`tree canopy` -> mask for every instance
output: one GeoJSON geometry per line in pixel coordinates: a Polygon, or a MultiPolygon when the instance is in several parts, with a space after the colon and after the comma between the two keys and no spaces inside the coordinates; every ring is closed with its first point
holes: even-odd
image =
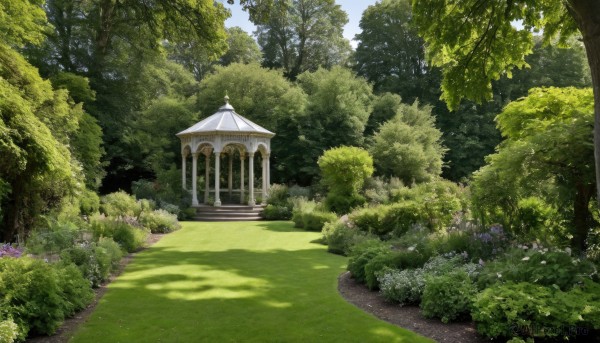
{"type": "Polygon", "coordinates": [[[258,42],[264,54],[264,66],[271,68],[282,68],[289,79],[295,79],[297,75],[307,70],[314,71],[320,67],[328,68],[344,62],[349,56],[351,48],[349,43],[343,36],[343,27],[348,21],[347,15],[334,0],[276,0],[269,14],[268,19],[265,23],[256,22],[258,42]]]}

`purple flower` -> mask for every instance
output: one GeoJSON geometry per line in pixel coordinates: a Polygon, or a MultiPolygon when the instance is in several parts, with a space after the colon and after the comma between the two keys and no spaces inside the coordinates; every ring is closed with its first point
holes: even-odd
{"type": "Polygon", "coordinates": [[[9,244],[3,244],[0,248],[0,257],[13,257],[17,258],[21,256],[23,252],[21,249],[17,248],[14,247],[9,244]]]}

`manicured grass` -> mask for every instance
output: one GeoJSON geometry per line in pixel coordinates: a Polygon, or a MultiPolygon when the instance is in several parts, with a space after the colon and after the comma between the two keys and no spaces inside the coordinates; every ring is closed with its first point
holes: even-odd
{"type": "Polygon", "coordinates": [[[346,258],[326,253],[325,247],[309,242],[319,237],[319,233],[294,230],[290,222],[198,223],[183,223],[183,229],[165,237],[157,244],[136,256],[119,278],[112,284],[88,322],[79,329],[71,342],[369,342],[431,342],[421,336],[385,323],[345,302],[337,292],[337,277],[344,269],[346,258]]]}

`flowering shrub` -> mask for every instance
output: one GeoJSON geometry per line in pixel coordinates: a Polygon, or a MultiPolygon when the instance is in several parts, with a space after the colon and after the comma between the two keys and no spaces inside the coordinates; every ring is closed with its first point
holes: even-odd
{"type": "Polygon", "coordinates": [[[0,246],[0,257],[14,257],[16,258],[21,257],[22,253],[23,253],[22,249],[13,247],[12,245],[8,244],[4,244],[0,246]]]}
{"type": "Polygon", "coordinates": [[[518,283],[496,284],[477,295],[471,317],[477,322],[477,329],[479,333],[491,339],[502,338],[509,338],[514,336],[548,339],[568,340],[570,336],[588,332],[592,329],[600,330],[600,285],[590,281],[585,281],[583,286],[578,286],[566,292],[552,288],[526,282],[518,283]]]}
{"type": "Polygon", "coordinates": [[[388,269],[383,271],[378,279],[380,291],[383,297],[387,300],[393,302],[398,302],[402,305],[419,303],[421,299],[421,295],[425,286],[425,282],[423,269],[419,268],[415,269],[404,269],[406,270],[388,269]]]}
{"type": "Polygon", "coordinates": [[[336,221],[327,222],[324,226],[322,231],[324,240],[328,247],[328,251],[336,254],[347,255],[349,252],[351,247],[362,241],[366,240],[368,236],[362,232],[351,226],[349,222],[343,218],[336,221]]]}
{"type": "Polygon", "coordinates": [[[496,283],[515,282],[528,282],[548,286],[555,286],[563,290],[567,290],[580,283],[585,279],[597,279],[597,271],[593,263],[571,256],[569,251],[551,250],[534,244],[531,248],[523,245],[519,248],[513,249],[497,260],[486,264],[478,279],[478,283],[480,290],[496,283]]]}
{"type": "Polygon", "coordinates": [[[140,214],[139,219],[140,224],[153,233],[168,233],[180,229],[180,225],[177,219],[177,214],[172,214],[162,209],[158,210],[150,211],[145,211],[140,214]]]}
{"type": "Polygon", "coordinates": [[[380,273],[378,279],[381,293],[388,301],[396,301],[402,304],[412,304],[419,303],[425,287],[427,277],[443,275],[459,270],[468,273],[474,274],[480,268],[473,264],[469,264],[463,265],[466,256],[459,254],[448,254],[445,256],[437,256],[432,258],[420,268],[399,270],[387,269],[380,273]]]}
{"type": "Polygon", "coordinates": [[[17,337],[18,333],[18,327],[14,322],[13,320],[9,319],[7,320],[0,321],[0,342],[7,343],[11,343],[15,341],[17,337]]]}

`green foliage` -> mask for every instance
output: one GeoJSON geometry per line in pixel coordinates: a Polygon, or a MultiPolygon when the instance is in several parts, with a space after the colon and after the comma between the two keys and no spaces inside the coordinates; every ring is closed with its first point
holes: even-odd
{"type": "Polygon", "coordinates": [[[11,46],[21,47],[28,43],[35,44],[41,44],[45,38],[44,32],[48,29],[48,24],[42,6],[44,2],[41,0],[27,0],[16,2],[9,0],[2,0],[0,3],[0,41],[11,46]]]}
{"type": "Polygon", "coordinates": [[[269,68],[282,68],[285,72],[287,77],[293,80],[299,74],[308,70],[313,71],[320,67],[328,68],[342,64],[348,59],[351,49],[349,42],[343,36],[343,27],[348,21],[348,16],[334,0],[300,1],[291,2],[278,0],[268,14],[268,20],[260,22],[254,21],[257,26],[257,39],[264,56],[264,65],[269,68]]]}
{"type": "MultiPolygon", "coordinates": [[[[17,235],[25,236],[39,214],[50,209],[58,207],[64,197],[73,191],[81,176],[75,161],[68,149],[69,137],[77,127],[77,120],[81,110],[69,104],[66,90],[53,91],[49,82],[41,79],[36,69],[25,61],[23,57],[4,44],[0,44],[0,151],[3,161],[0,167],[0,177],[5,189],[0,207],[3,213],[2,234],[4,241],[13,241],[17,235]]],[[[6,13],[0,9],[0,16],[6,13]]]]}
{"type": "Polygon", "coordinates": [[[297,198],[292,198],[293,205],[292,216],[292,220],[294,223],[294,227],[299,228],[303,228],[304,224],[303,217],[305,213],[309,213],[314,211],[317,206],[317,202],[311,201],[304,197],[299,197],[297,198]]]}
{"type": "MultiPolygon", "coordinates": [[[[113,262],[116,257],[111,256],[109,252],[114,252],[114,250],[108,250],[93,243],[81,243],[61,251],[61,260],[68,264],[72,263],[78,267],[82,274],[89,282],[92,287],[96,288],[100,286],[102,282],[106,281],[110,274],[113,262]]],[[[121,254],[116,255],[120,258],[121,254]]]]}
{"type": "Polygon", "coordinates": [[[91,220],[91,228],[96,238],[104,237],[111,238],[120,245],[122,249],[128,252],[135,252],[143,247],[149,234],[149,230],[135,226],[122,219],[118,219],[98,217],[93,217],[91,220]]]}
{"type": "Polygon", "coordinates": [[[93,297],[93,293],[79,272],[69,267],[65,268],[57,267],[39,260],[25,257],[21,258],[0,258],[0,309],[3,315],[13,320],[18,326],[18,339],[23,340],[29,332],[48,335],[54,333],[66,316],[86,306],[93,297]]]}
{"type": "Polygon", "coordinates": [[[326,222],[322,230],[324,240],[328,247],[328,251],[335,254],[348,255],[352,247],[364,240],[368,239],[365,234],[354,227],[350,227],[347,222],[345,222],[341,220],[326,222]]]}
{"type": "Polygon", "coordinates": [[[96,192],[92,191],[88,189],[84,189],[78,198],[79,202],[79,206],[80,214],[88,216],[98,212],[100,208],[100,199],[96,192]]]}
{"type": "Polygon", "coordinates": [[[432,258],[427,261],[426,255],[415,250],[399,253],[396,258],[395,267],[400,269],[393,269],[389,268],[381,270],[377,276],[382,295],[389,301],[399,302],[401,304],[418,304],[421,300],[423,292],[429,277],[436,276],[445,275],[455,270],[471,268],[470,265],[461,265],[464,261],[463,256],[437,256],[432,258]]]}
{"type": "Polygon", "coordinates": [[[442,158],[446,150],[441,144],[441,133],[435,126],[435,121],[429,106],[421,107],[417,100],[411,105],[401,105],[393,118],[381,125],[375,134],[369,148],[379,175],[399,177],[405,184],[420,183],[430,181],[436,178],[441,174],[442,158]]]}
{"type": "Polygon", "coordinates": [[[436,317],[441,319],[445,323],[466,317],[470,314],[471,309],[474,298],[477,293],[477,289],[468,274],[462,270],[457,270],[446,274],[429,278],[426,280],[423,292],[421,306],[423,315],[428,318],[436,317]]]}
{"type": "Polygon", "coordinates": [[[26,242],[26,248],[27,252],[35,255],[56,254],[63,250],[73,246],[82,233],[73,223],[69,222],[53,221],[49,221],[46,227],[32,231],[26,242]]]}
{"type": "MultiPolygon", "coordinates": [[[[360,23],[361,32],[355,36],[358,43],[354,57],[356,61],[354,68],[358,74],[367,78],[377,92],[391,92],[399,95],[408,102],[412,102],[417,98],[423,101],[433,103],[437,98],[432,91],[432,85],[439,85],[439,72],[425,64],[424,40],[419,37],[416,25],[414,24],[411,7],[411,1],[405,0],[384,0],[371,5],[363,12],[360,23]]],[[[391,116],[380,122],[381,123],[391,118],[391,116]]]]}
{"type": "Polygon", "coordinates": [[[58,279],[59,286],[62,291],[62,296],[64,300],[64,311],[65,317],[72,317],[75,313],[84,309],[94,300],[94,294],[90,286],[90,281],[82,276],[81,270],[73,264],[63,262],[53,265],[59,278],[58,279]]]}
{"type": "Polygon", "coordinates": [[[269,204],[263,209],[262,216],[267,220],[290,220],[292,217],[292,212],[289,206],[282,206],[269,204]]]}
{"type": "Polygon", "coordinates": [[[413,2],[413,10],[415,21],[426,43],[428,58],[434,66],[442,67],[443,76],[442,85],[442,97],[447,103],[449,108],[456,108],[463,97],[479,102],[492,99],[492,80],[496,80],[506,73],[512,77],[511,70],[516,67],[520,69],[528,66],[524,57],[531,53],[534,45],[532,31],[543,31],[546,43],[560,33],[560,42],[565,43],[567,38],[578,31],[574,19],[568,14],[567,6],[558,6],[546,1],[538,1],[528,4],[499,3],[488,6],[478,6],[477,1],[468,1],[455,5],[452,11],[448,11],[446,2],[436,0],[419,0],[413,2]],[[511,24],[516,21],[522,21],[522,26],[516,27],[511,24]],[[462,25],[456,25],[459,21],[462,25]]]}
{"type": "Polygon", "coordinates": [[[350,271],[351,275],[357,282],[364,283],[366,282],[365,266],[375,257],[382,254],[388,254],[390,251],[390,246],[378,240],[368,240],[357,246],[353,247],[350,253],[347,269],[350,271]]]}
{"type": "Polygon", "coordinates": [[[316,231],[320,232],[323,228],[326,223],[335,221],[339,217],[334,213],[317,210],[309,212],[305,212],[302,214],[303,228],[308,231],[316,231]]]}
{"type": "Polygon", "coordinates": [[[18,327],[11,318],[7,320],[4,320],[0,321],[0,342],[7,343],[13,343],[16,339],[18,335],[18,327]]]}
{"type": "Polygon", "coordinates": [[[600,285],[588,281],[581,287],[577,287],[567,292],[525,282],[515,284],[511,283],[496,285],[486,289],[476,296],[472,313],[473,320],[477,322],[477,329],[479,333],[489,338],[509,338],[513,336],[529,337],[545,339],[568,339],[570,335],[578,333],[564,329],[574,327],[590,330],[600,328],[599,298],[600,290],[600,285]]]}
{"type": "Polygon", "coordinates": [[[544,286],[554,287],[566,291],[581,283],[585,280],[597,279],[597,271],[593,263],[572,256],[567,252],[558,250],[554,251],[545,248],[531,249],[523,249],[517,248],[510,251],[500,258],[492,262],[487,263],[478,278],[479,289],[498,283],[510,282],[514,283],[527,282],[544,286]]]}
{"type": "Polygon", "coordinates": [[[252,36],[239,27],[226,28],[228,38],[227,36],[228,51],[220,57],[219,62],[221,65],[226,66],[235,63],[242,63],[246,64],[255,63],[260,63],[262,59],[262,54],[258,45],[252,36]]]}
{"type": "Polygon", "coordinates": [[[537,238],[542,239],[546,242],[553,242],[560,243],[567,236],[568,230],[562,222],[563,221],[558,210],[554,207],[546,202],[542,199],[537,197],[528,197],[519,200],[517,204],[517,213],[513,225],[514,229],[522,240],[527,241],[531,241],[537,238]]]}
{"type": "Polygon", "coordinates": [[[180,229],[180,225],[177,219],[177,215],[170,213],[162,209],[151,211],[144,211],[140,214],[139,219],[140,224],[153,233],[168,233],[180,229]]]}
{"type": "Polygon", "coordinates": [[[123,191],[119,191],[103,196],[101,200],[101,212],[108,216],[118,217],[121,216],[127,216],[138,217],[142,211],[141,204],[136,201],[135,197],[130,195],[123,191]]]}
{"type": "Polygon", "coordinates": [[[497,117],[498,125],[506,139],[498,148],[498,152],[487,158],[488,165],[479,170],[474,176],[472,187],[473,201],[476,209],[484,220],[500,218],[511,228],[516,225],[515,220],[518,216],[518,200],[533,196],[540,197],[547,205],[539,205],[537,211],[546,212],[548,216],[558,208],[562,216],[562,220],[556,220],[550,225],[538,225],[543,231],[534,234],[553,237],[557,241],[565,240],[562,221],[571,221],[569,234],[573,236],[572,246],[583,249],[585,238],[592,221],[588,207],[594,187],[594,176],[592,134],[589,128],[593,125],[593,95],[590,89],[561,88],[535,88],[530,91],[527,97],[507,105],[502,113],[497,117]]]}
{"type": "Polygon", "coordinates": [[[358,193],[365,181],[373,172],[373,161],[366,150],[360,148],[343,146],[325,151],[318,161],[324,183],[329,187],[329,193],[326,200],[327,207],[339,214],[347,213],[352,208],[362,204],[365,200],[358,193]]]}

